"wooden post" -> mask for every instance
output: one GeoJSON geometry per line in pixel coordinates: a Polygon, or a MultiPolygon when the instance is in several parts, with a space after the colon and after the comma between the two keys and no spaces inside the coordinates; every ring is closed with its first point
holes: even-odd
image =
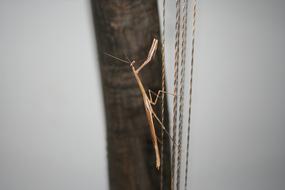
{"type": "MultiPolygon", "coordinates": [[[[142,98],[129,64],[123,63],[107,56],[103,53],[108,53],[120,58],[134,60],[139,64],[146,58],[154,36],[159,39],[159,20],[156,0],[92,0],[92,4],[96,35],[103,88],[107,127],[108,158],[110,190],[158,190],[160,182],[159,173],[155,166],[155,153],[153,149],[151,138],[142,98]]],[[[141,74],[141,77],[146,88],[158,91],[161,87],[161,52],[160,47],[155,56],[155,60],[145,67],[141,74]]],[[[169,189],[170,185],[170,156],[169,139],[165,134],[164,163],[164,189],[169,189]]],[[[156,122],[157,135],[160,135],[160,128],[156,122]]],[[[168,128],[167,110],[166,109],[165,122],[168,128]]],[[[155,109],[159,115],[160,109],[155,109]]]]}

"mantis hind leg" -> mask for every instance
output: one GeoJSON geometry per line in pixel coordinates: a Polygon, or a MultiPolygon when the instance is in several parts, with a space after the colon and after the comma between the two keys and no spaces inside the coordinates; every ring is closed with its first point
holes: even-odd
{"type": "Polygon", "coordinates": [[[174,142],[173,138],[166,129],[165,127],[158,117],[155,113],[156,112],[152,111],[152,114],[157,121],[160,125],[160,126],[168,136],[171,141],[176,145],[177,145],[175,141],[174,142]]]}

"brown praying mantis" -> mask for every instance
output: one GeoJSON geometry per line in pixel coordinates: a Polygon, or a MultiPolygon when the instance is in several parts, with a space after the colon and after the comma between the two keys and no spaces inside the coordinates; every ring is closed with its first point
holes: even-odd
{"type": "MultiPolygon", "coordinates": [[[[155,152],[156,160],[156,168],[159,169],[160,167],[160,157],[158,145],[158,140],[155,129],[154,124],[154,117],[160,125],[161,128],[165,131],[168,136],[169,136],[171,140],[172,138],[167,131],[165,127],[158,117],[156,113],[154,111],[152,106],[155,106],[161,93],[167,93],[165,91],[159,90],[153,102],[152,95],[152,93],[155,94],[152,90],[148,90],[149,96],[147,94],[144,87],[142,82],[139,76],[139,72],[151,61],[154,56],[157,49],[158,44],[158,40],[154,38],[150,49],[148,55],[146,59],[137,70],[134,65],[136,61],[129,62],[113,56],[109,54],[105,53],[105,54],[123,62],[128,63],[130,63],[130,66],[134,75],[139,88],[143,99],[146,114],[150,130],[151,136],[152,141],[155,152]]],[[[175,94],[170,94],[173,95],[175,94]]]]}

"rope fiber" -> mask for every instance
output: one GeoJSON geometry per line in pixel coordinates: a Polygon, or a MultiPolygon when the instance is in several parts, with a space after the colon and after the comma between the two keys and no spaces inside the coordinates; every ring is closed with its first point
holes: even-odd
{"type": "MultiPolygon", "coordinates": [[[[162,54],[162,74],[161,72],[162,90],[164,93],[165,89],[165,0],[163,0],[163,6],[162,4],[163,9],[162,30],[161,50],[162,54]]],[[[163,180],[164,160],[164,153],[163,155],[164,149],[164,130],[161,130],[161,146],[160,150],[161,160],[160,179],[160,190],[163,190],[163,186],[164,178],[163,180]]],[[[164,100],[165,95],[166,94],[162,93],[161,100],[161,121],[164,126],[164,118],[165,106],[164,108],[165,102],[165,98],[164,100]]]]}
{"type": "Polygon", "coordinates": [[[171,162],[171,189],[174,190],[174,173],[176,162],[175,158],[176,150],[176,145],[175,147],[176,142],[176,138],[177,134],[176,135],[177,125],[177,107],[178,103],[177,100],[178,84],[179,64],[180,58],[179,60],[180,48],[180,13],[181,15],[180,10],[181,2],[180,0],[176,0],[176,16],[175,35],[175,50],[174,55],[175,53],[174,70],[174,89],[173,108],[173,125],[172,129],[173,139],[172,145],[171,162]]]}
{"type": "Polygon", "coordinates": [[[183,131],[184,105],[184,97],[185,77],[185,72],[186,52],[187,32],[187,18],[188,0],[183,0],[182,20],[182,39],[181,58],[181,66],[180,73],[181,77],[180,78],[180,82],[179,87],[180,85],[179,100],[179,115],[178,142],[177,164],[176,177],[176,190],[180,189],[180,174],[182,159],[182,142],[183,137],[182,135],[183,131]]]}
{"type": "Polygon", "coordinates": [[[192,98],[193,80],[193,68],[194,64],[195,46],[195,40],[196,24],[197,0],[193,0],[192,23],[192,41],[191,60],[191,66],[190,77],[190,81],[189,100],[189,104],[187,130],[187,140],[186,155],[186,159],[185,176],[185,180],[184,189],[187,190],[188,181],[188,177],[189,159],[189,147],[190,137],[191,121],[192,103],[192,98]]]}
{"type": "MultiPolygon", "coordinates": [[[[172,141],[170,142],[171,148],[171,190],[181,190],[181,174],[184,175],[184,190],[187,190],[188,184],[189,169],[190,161],[189,162],[190,146],[191,118],[192,106],[193,73],[195,46],[196,21],[197,5],[197,0],[192,0],[192,23],[191,25],[192,29],[191,52],[190,75],[190,79],[189,83],[185,84],[186,59],[187,39],[188,3],[189,5],[189,0],[176,0],[176,13],[175,17],[176,21],[175,26],[175,36],[174,59],[174,86],[172,130],[172,141]],[[183,174],[182,174],[181,170],[183,154],[183,136],[184,106],[185,86],[189,84],[189,96],[187,128],[186,141],[185,170],[183,174]]],[[[162,61],[162,74],[161,72],[162,91],[165,91],[165,0],[162,0],[162,35],[161,39],[162,61]]],[[[161,157],[160,184],[160,190],[164,189],[164,178],[163,158],[164,144],[163,140],[164,132],[165,131],[161,130],[161,145],[160,149],[161,157]]],[[[164,93],[162,93],[161,108],[161,117],[162,125],[164,125],[165,97],[164,93]]]]}

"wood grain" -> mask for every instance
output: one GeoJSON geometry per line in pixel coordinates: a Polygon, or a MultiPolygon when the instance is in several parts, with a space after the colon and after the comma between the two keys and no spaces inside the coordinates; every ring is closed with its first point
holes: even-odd
{"type": "MultiPolygon", "coordinates": [[[[135,60],[139,65],[146,58],[153,39],[154,37],[160,39],[159,22],[157,6],[156,0],[92,0],[92,5],[99,59],[104,97],[104,101],[106,114],[107,132],[107,141],[109,176],[110,186],[110,190],[146,190],[159,189],[159,171],[156,170],[155,163],[155,153],[152,146],[152,142],[142,98],[134,76],[129,65],[118,61],[103,54],[106,53],[125,59],[135,60]]],[[[140,76],[146,88],[156,91],[161,90],[161,52],[159,47],[154,60],[142,70],[140,76]]],[[[164,163],[164,189],[169,189],[170,185],[170,155],[169,140],[165,134],[164,163]]],[[[160,128],[155,122],[157,134],[160,134],[160,128]]],[[[168,127],[167,111],[165,111],[166,127],[168,127]]],[[[155,108],[156,113],[160,113],[160,108],[155,108]]]]}

